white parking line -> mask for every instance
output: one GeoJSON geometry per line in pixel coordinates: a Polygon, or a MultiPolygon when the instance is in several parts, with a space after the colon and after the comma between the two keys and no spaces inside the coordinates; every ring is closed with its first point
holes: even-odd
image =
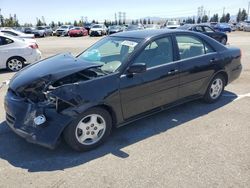
{"type": "Polygon", "coordinates": [[[250,93],[246,93],[248,94],[237,95],[229,94],[224,94],[221,96],[228,97],[233,97],[237,96],[236,99],[233,100],[236,101],[246,97],[250,97],[250,93]]]}

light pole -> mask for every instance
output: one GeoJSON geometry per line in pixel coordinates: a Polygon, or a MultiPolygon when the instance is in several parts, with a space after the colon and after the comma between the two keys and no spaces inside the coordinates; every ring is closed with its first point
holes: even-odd
{"type": "Polygon", "coordinates": [[[250,0],[248,3],[248,11],[247,16],[248,14],[247,20],[249,20],[249,16],[250,6],[250,0]]]}

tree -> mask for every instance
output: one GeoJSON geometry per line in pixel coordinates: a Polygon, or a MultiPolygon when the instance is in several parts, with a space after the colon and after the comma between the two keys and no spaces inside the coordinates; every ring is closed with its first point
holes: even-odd
{"type": "Polygon", "coordinates": [[[218,14],[215,14],[211,17],[210,22],[218,22],[219,21],[219,17],[218,14]]]}
{"type": "Polygon", "coordinates": [[[78,26],[78,24],[76,20],[74,20],[74,24],[72,25],[77,26],[78,26]]]}
{"type": "Polygon", "coordinates": [[[92,20],[92,23],[95,24],[97,22],[94,20],[92,20]]]}
{"type": "Polygon", "coordinates": [[[186,19],[185,23],[188,24],[193,24],[193,20],[191,18],[187,18],[189,19],[186,19]]]}
{"type": "Polygon", "coordinates": [[[206,15],[204,15],[201,20],[202,23],[204,23],[208,22],[208,16],[206,15]]]}
{"type": "Polygon", "coordinates": [[[143,24],[146,25],[147,23],[146,19],[143,19],[143,24]]]}
{"type": "Polygon", "coordinates": [[[135,21],[133,19],[132,22],[133,26],[135,23],[135,21]]]}
{"type": "Polygon", "coordinates": [[[193,24],[195,24],[195,17],[193,17],[193,21],[192,19],[193,24]]]}
{"type": "Polygon", "coordinates": [[[226,22],[226,17],[224,13],[220,19],[221,24],[222,23],[226,22]]]}
{"type": "Polygon", "coordinates": [[[201,23],[201,19],[202,18],[198,17],[197,22],[198,24],[201,23]]]}
{"type": "Polygon", "coordinates": [[[4,18],[1,14],[0,17],[0,26],[2,27],[6,26],[4,24],[4,18]]]}
{"type": "Polygon", "coordinates": [[[227,13],[225,17],[225,22],[228,23],[229,22],[231,17],[230,18],[230,13],[227,13]]]}
{"type": "Polygon", "coordinates": [[[237,22],[240,22],[242,19],[242,13],[240,8],[237,14],[237,22]]]}
{"type": "Polygon", "coordinates": [[[59,20],[58,23],[59,28],[62,24],[59,20]]]}
{"type": "Polygon", "coordinates": [[[149,23],[147,24],[151,24],[151,21],[149,17],[147,22],[149,23]]]}
{"type": "Polygon", "coordinates": [[[41,20],[39,19],[38,18],[36,26],[42,26],[43,25],[41,20]]]}
{"type": "Polygon", "coordinates": [[[245,9],[243,9],[241,13],[241,21],[244,21],[248,19],[248,15],[245,9]]]}
{"type": "Polygon", "coordinates": [[[55,27],[55,22],[53,20],[50,25],[52,29],[53,28],[55,27]]]}

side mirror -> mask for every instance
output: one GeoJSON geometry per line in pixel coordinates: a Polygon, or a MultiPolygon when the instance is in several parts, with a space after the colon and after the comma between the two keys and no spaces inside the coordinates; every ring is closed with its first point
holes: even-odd
{"type": "Polygon", "coordinates": [[[137,64],[132,64],[127,70],[127,71],[129,74],[138,73],[142,73],[146,71],[146,64],[144,63],[135,63],[137,64]]]}

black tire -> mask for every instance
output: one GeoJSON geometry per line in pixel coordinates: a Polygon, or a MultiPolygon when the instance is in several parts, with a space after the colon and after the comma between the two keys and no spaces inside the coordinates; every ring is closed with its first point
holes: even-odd
{"type": "Polygon", "coordinates": [[[215,76],[210,83],[205,94],[203,98],[206,103],[214,103],[219,100],[224,90],[225,86],[225,77],[221,74],[219,74],[215,76]],[[220,80],[222,85],[221,84],[221,89],[218,95],[212,95],[213,91],[212,87],[216,81],[220,80]]]}
{"type": "Polygon", "coordinates": [[[11,57],[13,58],[9,58],[6,63],[6,66],[9,71],[16,72],[20,70],[24,67],[24,59],[20,57],[11,57]],[[13,63],[11,64],[16,63],[20,65],[15,67],[12,65],[10,64],[13,63]]]}
{"type": "MultiPolygon", "coordinates": [[[[105,141],[110,134],[111,133],[112,125],[112,119],[109,113],[105,110],[101,108],[95,107],[93,108],[92,108],[79,115],[79,117],[73,121],[70,125],[66,127],[63,133],[64,138],[67,144],[73,149],[81,152],[83,151],[87,151],[93,149],[97,147],[105,141]],[[85,129],[86,132],[84,134],[82,130],[83,129],[79,129],[78,124],[83,122],[84,118],[89,118],[87,117],[93,114],[97,115],[101,117],[102,117],[106,124],[106,127],[101,134],[102,135],[97,142],[96,142],[92,144],[88,144],[80,143],[77,138],[78,130],[82,131],[82,132],[79,133],[83,135],[86,134],[87,134],[87,130],[89,130],[91,132],[90,128],[86,130],[85,129]]],[[[98,135],[100,133],[99,131],[98,135]]]]}

